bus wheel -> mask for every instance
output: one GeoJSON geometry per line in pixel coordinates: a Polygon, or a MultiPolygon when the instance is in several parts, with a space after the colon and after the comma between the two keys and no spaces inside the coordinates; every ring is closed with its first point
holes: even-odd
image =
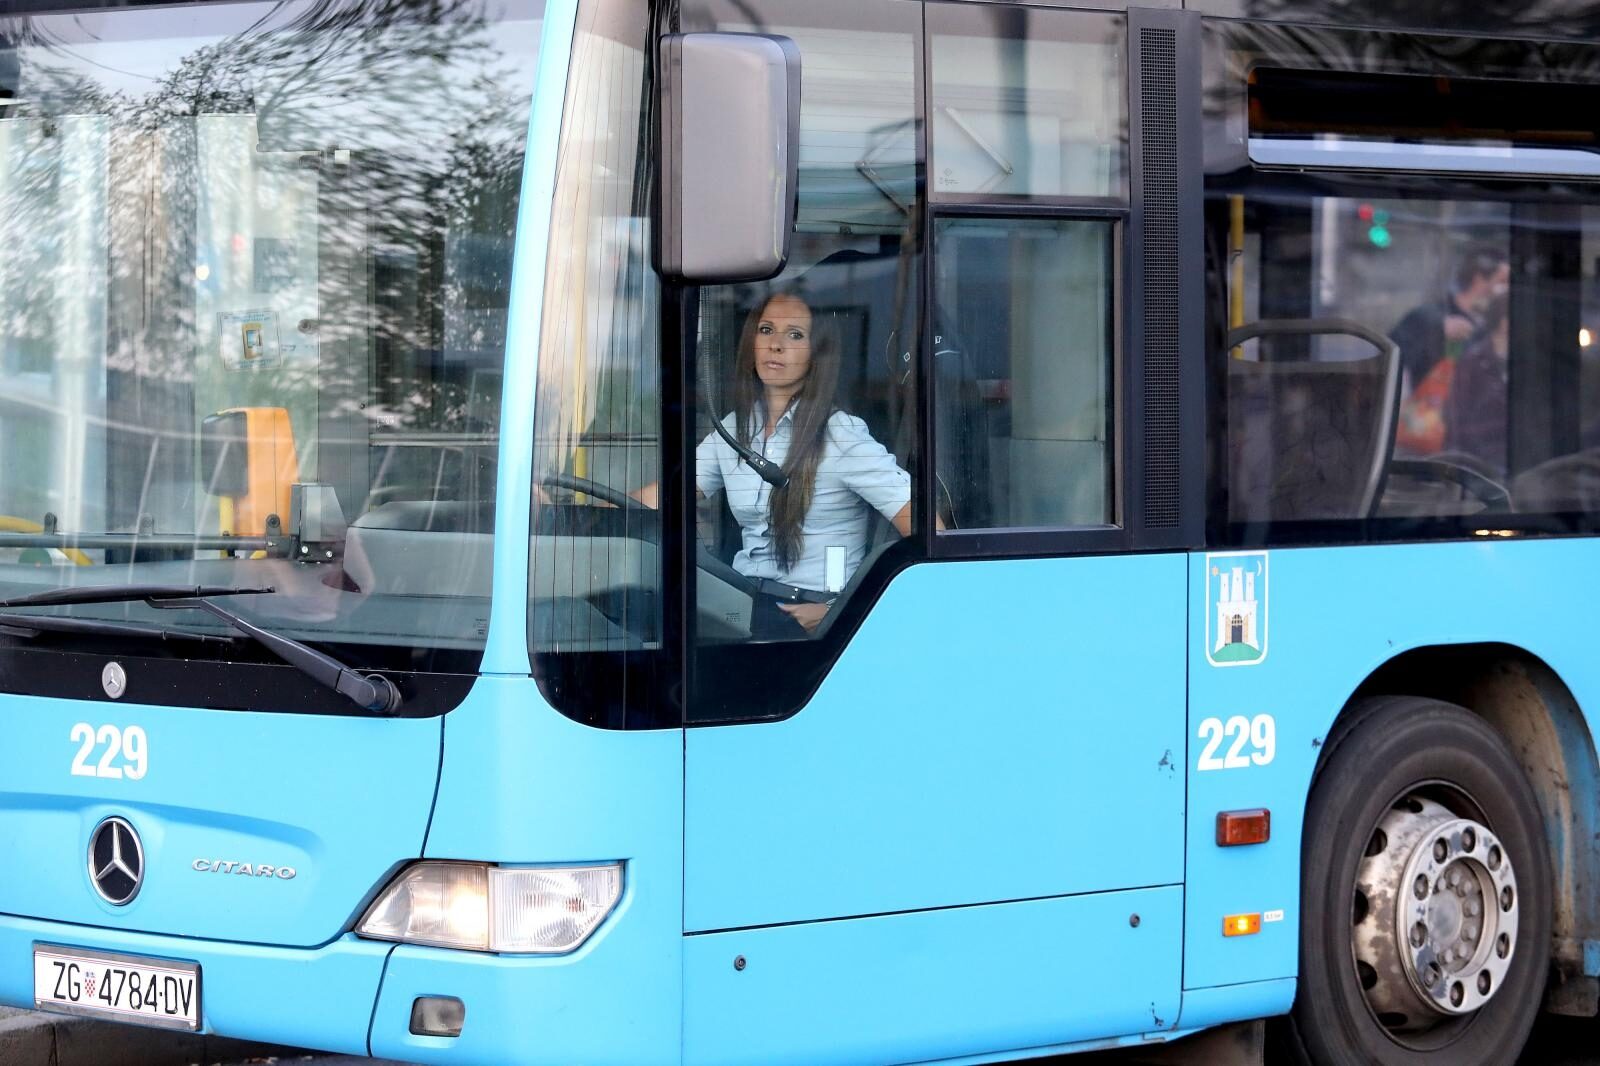
{"type": "Polygon", "coordinates": [[[1299,1059],[1324,1066],[1510,1065],[1524,1045],[1542,1001],[1551,937],[1551,877],[1542,820],[1529,782],[1501,735],[1472,713],[1455,705],[1414,697],[1376,697],[1356,706],[1330,740],[1308,804],[1304,826],[1299,989],[1284,1035],[1299,1059]]]}

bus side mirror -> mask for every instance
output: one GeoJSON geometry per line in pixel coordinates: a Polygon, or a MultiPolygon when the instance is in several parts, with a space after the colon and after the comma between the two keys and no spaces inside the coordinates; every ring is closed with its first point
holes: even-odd
{"type": "Polygon", "coordinates": [[[787,262],[794,223],[797,184],[800,93],[800,53],[793,41],[785,37],[731,33],[691,33],[664,36],[660,53],[660,222],[656,264],[662,275],[696,284],[764,280],[777,276],[787,262]]]}

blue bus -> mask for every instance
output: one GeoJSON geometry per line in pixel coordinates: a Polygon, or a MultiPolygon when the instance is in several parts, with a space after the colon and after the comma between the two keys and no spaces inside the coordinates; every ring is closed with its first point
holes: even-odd
{"type": "Polygon", "coordinates": [[[0,1003],[424,1063],[980,1063],[1124,1046],[1244,1062],[1262,1037],[1313,1064],[1490,1066],[1515,1060],[1540,1010],[1591,1016],[1600,1004],[1600,676],[1590,604],[1600,568],[1600,11],[1566,1],[1453,8],[1298,0],[956,2],[952,0],[10,0],[0,21],[0,1003]]]}

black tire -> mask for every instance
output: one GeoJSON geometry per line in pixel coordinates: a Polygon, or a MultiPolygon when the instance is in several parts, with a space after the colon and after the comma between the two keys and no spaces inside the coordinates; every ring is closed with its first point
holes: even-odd
{"type": "Polygon", "coordinates": [[[1328,1066],[1510,1066],[1519,1056],[1539,1011],[1545,984],[1551,937],[1551,869],[1540,812],[1528,780],[1500,734],[1468,710],[1436,700],[1385,695],[1355,704],[1330,738],[1307,805],[1303,839],[1299,983],[1293,1012],[1275,1027],[1278,1047],[1303,1063],[1328,1066]],[[1503,843],[1514,865],[1520,899],[1514,952],[1497,993],[1472,1015],[1447,1017],[1426,1033],[1394,1033],[1379,1022],[1358,977],[1352,943],[1357,871],[1380,819],[1402,798],[1421,794],[1487,826],[1503,843]]]}

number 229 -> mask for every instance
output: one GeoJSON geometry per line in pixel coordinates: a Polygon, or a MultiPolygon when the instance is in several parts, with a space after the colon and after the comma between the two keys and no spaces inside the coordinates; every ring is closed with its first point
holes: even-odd
{"type": "Polygon", "coordinates": [[[147,740],[144,730],[136,725],[121,729],[112,724],[101,725],[97,731],[90,723],[80,722],[72,727],[69,740],[81,746],[71,765],[71,774],[75,776],[88,776],[112,779],[143,779],[149,766],[147,740]],[[97,746],[104,744],[105,748],[97,763],[90,765],[97,746]]]}
{"type": "Polygon", "coordinates": [[[1198,736],[1206,742],[1196,766],[1199,771],[1248,768],[1251,764],[1263,766],[1271,763],[1275,756],[1275,721],[1271,715],[1261,714],[1253,718],[1237,715],[1225,720],[1215,717],[1205,719],[1198,725],[1198,736]],[[1219,757],[1217,753],[1226,738],[1232,741],[1225,756],[1219,757]]]}

